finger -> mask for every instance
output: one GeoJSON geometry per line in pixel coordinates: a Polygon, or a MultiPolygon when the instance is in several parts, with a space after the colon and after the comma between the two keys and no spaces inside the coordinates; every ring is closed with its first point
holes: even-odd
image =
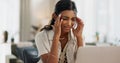
{"type": "Polygon", "coordinates": [[[53,25],[57,26],[59,22],[58,17],[57,17],[55,21],[55,24],[53,25]]]}
{"type": "Polygon", "coordinates": [[[77,20],[78,26],[79,26],[83,27],[84,25],[83,21],[79,18],[77,16],[76,22],[77,20]]]}
{"type": "Polygon", "coordinates": [[[78,24],[82,24],[83,23],[82,19],[81,19],[77,17],[76,20],[78,24]]]}
{"type": "Polygon", "coordinates": [[[72,28],[73,33],[76,31],[74,30],[76,29],[72,28]]]}
{"type": "Polygon", "coordinates": [[[60,26],[62,23],[63,19],[60,20],[60,26]]]}
{"type": "Polygon", "coordinates": [[[57,21],[60,22],[61,14],[59,14],[57,18],[57,21]]]}
{"type": "Polygon", "coordinates": [[[61,14],[59,14],[56,20],[56,25],[59,25],[60,23],[61,14]]]}
{"type": "Polygon", "coordinates": [[[84,24],[80,24],[78,25],[76,30],[81,30],[84,26],[84,24]]]}
{"type": "Polygon", "coordinates": [[[79,31],[83,29],[84,25],[85,24],[80,25],[82,24],[79,24],[76,29],[76,31],[79,31]]]}

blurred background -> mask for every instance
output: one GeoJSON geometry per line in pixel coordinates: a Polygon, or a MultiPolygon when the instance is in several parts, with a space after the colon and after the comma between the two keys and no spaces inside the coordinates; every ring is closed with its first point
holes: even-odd
{"type": "MultiPolygon", "coordinates": [[[[10,55],[14,54],[10,51],[13,51],[11,47],[11,45],[15,44],[20,45],[22,45],[18,47],[22,47],[35,46],[35,42],[34,40],[35,36],[39,29],[41,29],[44,25],[48,24],[51,19],[52,14],[54,10],[54,7],[56,3],[58,0],[0,0],[0,51],[3,51],[1,52],[0,53],[0,63],[10,63],[9,60],[6,59],[6,56],[12,58],[16,58],[16,56],[14,57],[10,55]]],[[[78,11],[78,12],[77,16],[81,18],[84,22],[85,25],[83,34],[84,40],[85,43],[89,45],[93,45],[118,46],[120,45],[120,28],[119,30],[120,24],[119,26],[120,20],[120,0],[73,0],[76,4],[78,11]]],[[[13,63],[12,60],[11,62],[13,63]]],[[[16,52],[16,49],[15,50],[16,52]]]]}

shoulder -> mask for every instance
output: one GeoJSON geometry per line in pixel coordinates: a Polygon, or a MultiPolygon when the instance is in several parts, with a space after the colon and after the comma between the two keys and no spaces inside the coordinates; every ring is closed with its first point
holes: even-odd
{"type": "Polygon", "coordinates": [[[44,39],[42,40],[46,39],[44,40],[49,39],[51,38],[52,35],[53,37],[54,32],[51,30],[47,31],[49,30],[44,30],[42,31],[41,31],[36,34],[35,39],[44,39]]]}
{"type": "Polygon", "coordinates": [[[38,32],[35,37],[35,38],[39,37],[43,37],[45,35],[46,31],[47,30],[43,30],[43,31],[38,32]]]}
{"type": "Polygon", "coordinates": [[[46,31],[44,30],[39,32],[38,32],[35,37],[35,41],[38,42],[42,42],[40,41],[46,40],[46,31]]]}

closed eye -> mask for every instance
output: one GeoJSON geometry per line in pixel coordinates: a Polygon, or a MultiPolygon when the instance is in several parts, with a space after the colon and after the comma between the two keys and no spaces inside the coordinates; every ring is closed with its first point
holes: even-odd
{"type": "MultiPolygon", "coordinates": [[[[66,16],[62,16],[62,19],[65,20],[69,20],[70,18],[66,16]]],[[[74,17],[70,19],[72,20],[70,21],[76,21],[76,17],[74,17]]]]}
{"type": "Polygon", "coordinates": [[[74,17],[70,20],[75,21],[76,21],[76,17],[74,17]]]}
{"type": "Polygon", "coordinates": [[[69,17],[63,16],[62,19],[65,20],[69,20],[69,17]]]}

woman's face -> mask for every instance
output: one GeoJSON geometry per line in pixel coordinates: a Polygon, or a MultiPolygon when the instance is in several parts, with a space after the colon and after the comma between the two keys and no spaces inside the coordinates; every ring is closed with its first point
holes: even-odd
{"type": "Polygon", "coordinates": [[[69,32],[70,30],[73,26],[76,20],[76,15],[74,11],[72,10],[66,10],[62,12],[61,13],[61,19],[63,19],[61,26],[61,29],[63,33],[69,32]]]}

